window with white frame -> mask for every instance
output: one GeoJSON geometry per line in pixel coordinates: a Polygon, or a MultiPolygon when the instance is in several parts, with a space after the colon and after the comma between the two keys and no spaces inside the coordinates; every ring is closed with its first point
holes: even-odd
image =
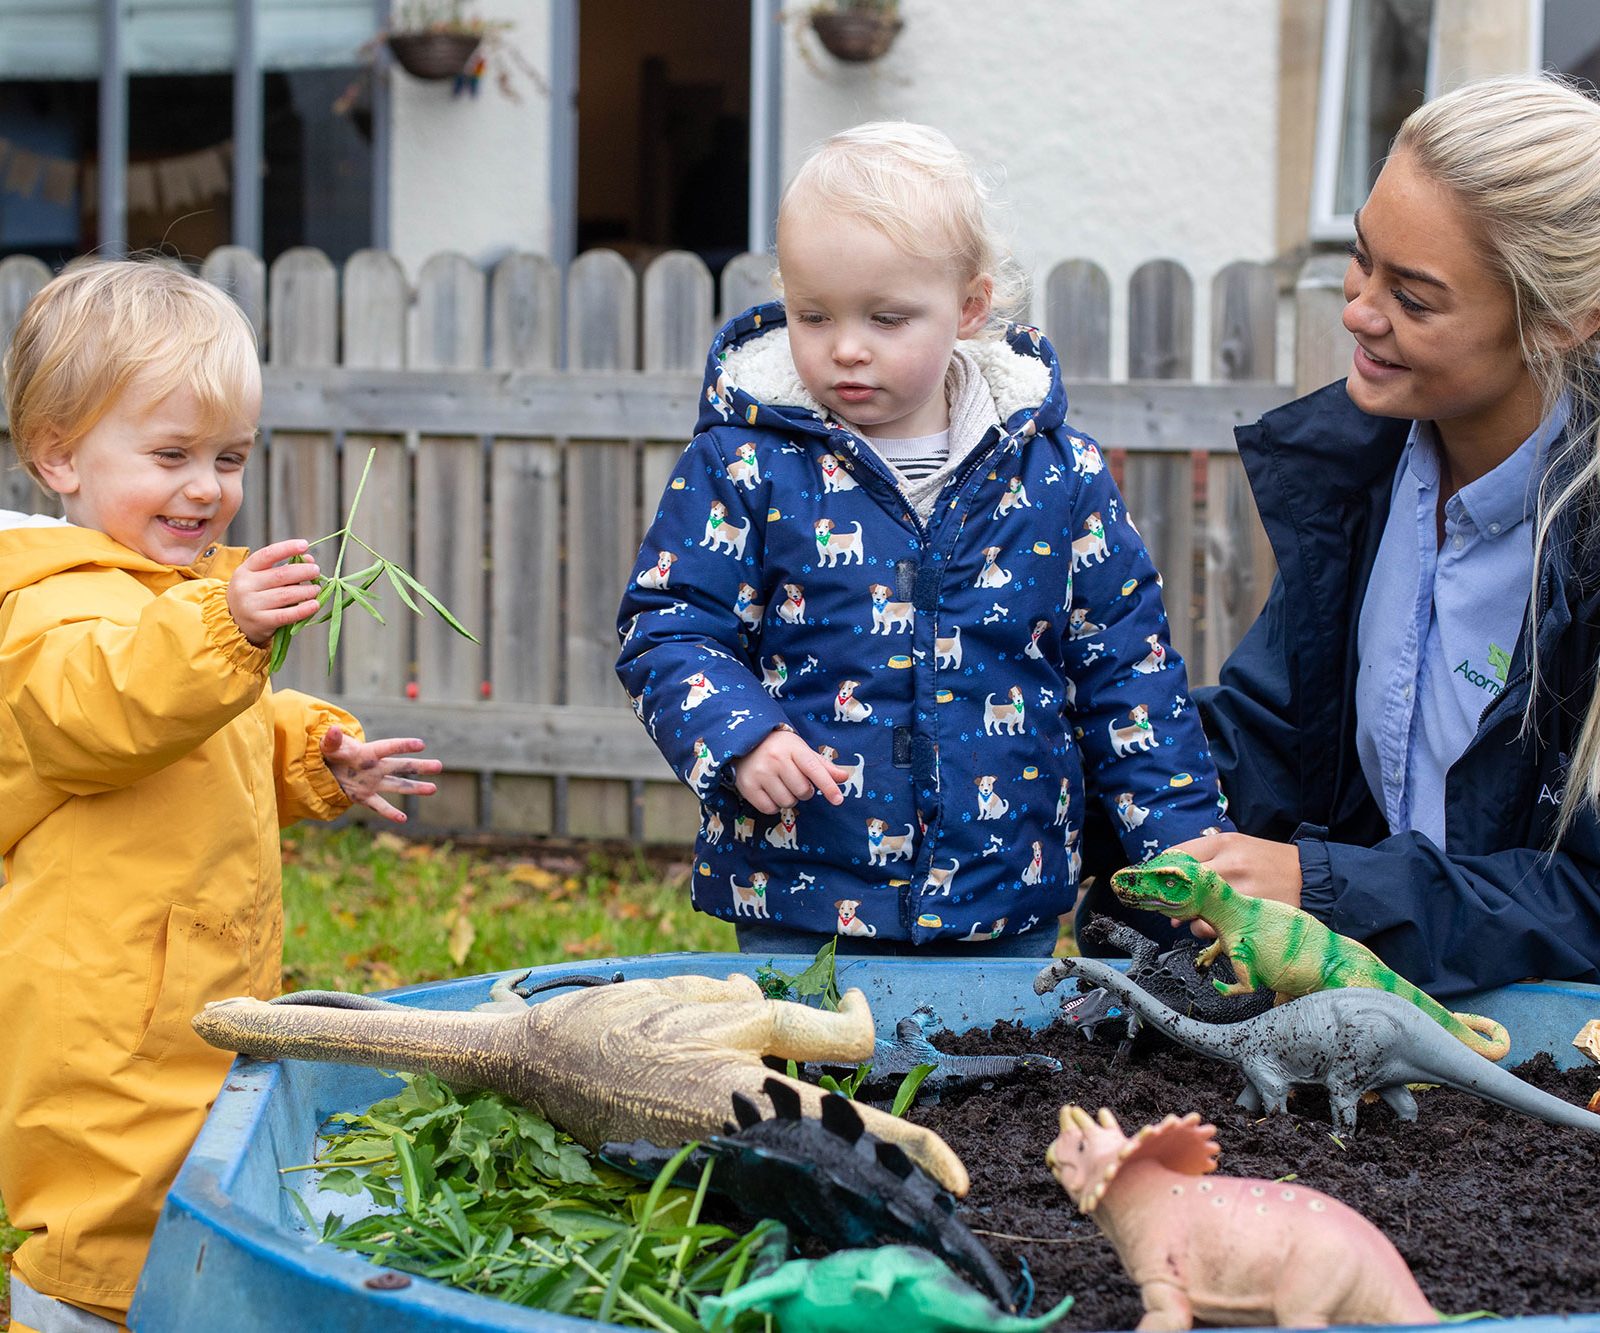
{"type": "Polygon", "coordinates": [[[1327,0],[1310,225],[1312,240],[1342,240],[1354,237],[1353,215],[1374,183],[1393,136],[1406,116],[1434,92],[1433,54],[1437,45],[1437,8],[1433,0],[1327,0]]]}

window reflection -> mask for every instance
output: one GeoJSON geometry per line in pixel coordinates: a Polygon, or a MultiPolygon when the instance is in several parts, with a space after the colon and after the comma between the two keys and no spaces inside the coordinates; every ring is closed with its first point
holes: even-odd
{"type": "Polygon", "coordinates": [[[1433,0],[1354,0],[1351,7],[1349,55],[1346,74],[1344,110],[1334,212],[1348,215],[1361,205],[1376,179],[1389,145],[1402,122],[1425,99],[1433,0]]]}
{"type": "Polygon", "coordinates": [[[126,182],[128,248],[135,252],[157,249],[195,262],[232,239],[233,80],[231,74],[139,75],[129,80],[129,137],[126,182]]]}
{"type": "Polygon", "coordinates": [[[93,175],[91,168],[97,149],[97,90],[93,80],[0,81],[0,256],[31,253],[56,267],[99,243],[92,211],[93,175]]]}
{"type": "Polygon", "coordinates": [[[333,106],[360,71],[349,68],[270,71],[265,75],[264,106],[263,249],[269,262],[285,249],[300,245],[319,247],[338,265],[356,251],[372,244],[373,159],[370,110],[362,117],[360,105],[340,113],[333,106]]]}
{"type": "MultiPolygon", "coordinates": [[[[306,245],[322,248],[336,264],[371,243],[374,179],[370,108],[334,109],[339,96],[364,70],[349,68],[295,68],[263,72],[262,165],[262,248],[268,262],[290,247],[306,245]]],[[[158,250],[196,263],[233,238],[233,76],[231,72],[138,74],[129,78],[126,242],[130,251],[158,250]]],[[[57,268],[75,255],[94,252],[101,242],[98,212],[98,82],[93,80],[0,80],[0,256],[31,253],[57,268]]]]}

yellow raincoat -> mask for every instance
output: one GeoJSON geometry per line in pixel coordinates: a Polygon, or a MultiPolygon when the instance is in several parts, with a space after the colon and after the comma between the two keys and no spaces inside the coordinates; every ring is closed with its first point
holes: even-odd
{"type": "Polygon", "coordinates": [[[163,1199],[217,1092],[232,1058],[195,1037],[189,1018],[208,1001],[232,995],[272,996],[280,985],[282,931],[279,827],[304,817],[333,818],[349,804],[320,757],[319,740],[332,722],[361,734],[348,714],[302,694],[269,689],[265,653],[246,642],[227,611],[224,584],[246,552],[217,547],[183,570],[154,563],[95,531],[66,525],[0,530],[0,845],[6,880],[0,888],[0,1192],[13,1224],[32,1233],[15,1254],[17,1272],[33,1289],[123,1321],[163,1199]]]}

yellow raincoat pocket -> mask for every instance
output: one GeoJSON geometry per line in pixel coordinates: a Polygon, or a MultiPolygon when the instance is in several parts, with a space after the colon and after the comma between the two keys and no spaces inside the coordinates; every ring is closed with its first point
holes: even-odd
{"type": "Polygon", "coordinates": [[[146,991],[143,1026],[131,1056],[137,1060],[158,1061],[164,1057],[178,1033],[188,1031],[190,1019],[198,1006],[194,1001],[191,956],[197,920],[195,912],[174,903],[169,907],[166,919],[155,940],[146,991]]]}

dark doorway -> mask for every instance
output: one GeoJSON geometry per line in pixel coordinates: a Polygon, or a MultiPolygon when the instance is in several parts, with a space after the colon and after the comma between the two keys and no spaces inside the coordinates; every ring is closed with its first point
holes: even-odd
{"type": "Polygon", "coordinates": [[[693,251],[717,274],[728,260],[746,248],[749,201],[750,0],[584,0],[580,7],[578,125],[578,251],[600,246],[615,248],[639,266],[669,248],[693,251]]]}

